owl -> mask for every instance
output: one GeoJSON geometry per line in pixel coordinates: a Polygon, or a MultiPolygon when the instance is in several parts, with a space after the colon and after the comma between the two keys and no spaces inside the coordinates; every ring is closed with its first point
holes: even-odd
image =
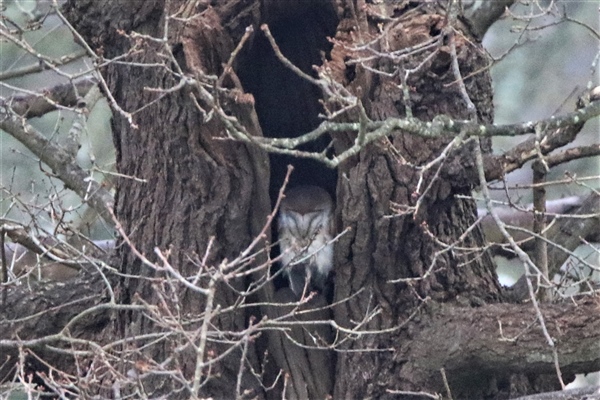
{"type": "Polygon", "coordinates": [[[288,278],[290,287],[297,296],[301,296],[305,288],[309,291],[313,288],[322,290],[329,274],[333,267],[333,246],[331,242],[333,238],[333,203],[330,194],[321,187],[308,185],[295,187],[287,191],[281,203],[278,220],[279,245],[281,254],[281,262],[284,275],[288,278]]]}

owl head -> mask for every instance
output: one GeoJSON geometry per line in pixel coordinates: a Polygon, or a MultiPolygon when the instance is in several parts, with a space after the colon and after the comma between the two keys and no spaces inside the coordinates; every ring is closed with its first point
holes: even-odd
{"type": "Polygon", "coordinates": [[[320,187],[309,185],[295,187],[287,191],[284,198],[281,203],[279,218],[279,228],[289,229],[294,236],[305,239],[310,239],[325,225],[330,224],[333,205],[331,197],[327,191],[320,187]]]}

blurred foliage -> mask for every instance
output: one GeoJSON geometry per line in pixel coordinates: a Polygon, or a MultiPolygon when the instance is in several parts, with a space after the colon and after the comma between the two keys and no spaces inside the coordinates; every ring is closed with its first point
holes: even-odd
{"type": "MultiPolygon", "coordinates": [[[[0,132],[0,183],[2,190],[0,211],[4,217],[30,224],[34,222],[43,229],[53,232],[57,221],[61,219],[83,233],[95,239],[108,238],[113,235],[98,220],[95,213],[82,203],[79,197],[65,188],[61,181],[52,177],[52,172],[34,155],[20,143],[4,132],[0,132]]],[[[39,22],[39,28],[23,32],[22,39],[26,41],[38,52],[46,56],[56,59],[66,55],[81,53],[82,49],[74,41],[72,34],[55,15],[50,14],[50,1],[20,1],[4,2],[3,15],[20,26],[30,26],[32,18],[39,22]]],[[[89,169],[93,177],[99,181],[104,179],[101,171],[114,171],[114,154],[110,126],[111,111],[103,99],[92,108],[81,138],[81,146],[77,158],[81,167],[89,169]]],[[[5,79],[0,86],[0,96],[6,98],[18,93],[13,87],[32,91],[68,82],[67,78],[51,70],[5,79]]],[[[32,126],[60,143],[64,141],[73,121],[74,113],[63,110],[49,113],[40,118],[30,119],[32,126]]],[[[0,73],[38,64],[36,57],[5,40],[0,40],[0,73]]],[[[69,74],[78,74],[89,70],[90,64],[87,59],[81,58],[59,68],[69,74]]]]}
{"type": "MultiPolygon", "coordinates": [[[[552,17],[547,15],[533,20],[529,23],[506,18],[495,23],[484,38],[484,46],[496,60],[506,54],[491,70],[494,88],[495,124],[509,124],[542,119],[573,111],[578,97],[590,86],[600,85],[600,72],[597,66],[599,40],[580,24],[566,21],[558,23],[559,17],[552,17]],[[536,30],[525,31],[525,27],[536,30]]],[[[558,1],[559,10],[566,12],[569,17],[599,32],[600,28],[598,3],[590,1],[558,1]]],[[[570,162],[553,168],[548,175],[547,181],[564,179],[567,173],[571,176],[583,177],[600,175],[600,157],[593,157],[570,162]]],[[[520,189],[514,186],[530,184],[532,180],[532,171],[529,163],[524,167],[506,176],[506,183],[510,188],[510,201],[520,204],[531,203],[532,191],[528,188],[520,189]]],[[[547,195],[550,200],[573,195],[582,195],[599,186],[597,178],[587,182],[547,186],[547,195]]],[[[499,277],[503,284],[510,285],[523,273],[523,267],[518,259],[508,260],[502,257],[496,257],[499,277]]],[[[566,147],[581,146],[599,142],[600,134],[600,120],[594,119],[586,124],[575,141],[566,147]]],[[[527,139],[523,137],[494,138],[494,152],[498,154],[527,139]]],[[[580,246],[575,253],[594,264],[598,264],[598,252],[587,246],[580,246]]],[[[539,13],[538,9],[519,4],[511,9],[514,15],[526,15],[530,13],[539,13]]],[[[507,201],[506,193],[501,182],[495,185],[499,190],[491,191],[497,200],[507,201]]]]}
{"type": "MultiPolygon", "coordinates": [[[[504,124],[538,120],[573,111],[577,100],[589,84],[600,85],[600,71],[592,66],[598,54],[599,41],[583,26],[567,21],[556,24],[560,17],[543,16],[529,23],[506,18],[495,23],[484,38],[484,46],[495,59],[506,53],[515,43],[521,43],[491,69],[494,87],[495,124],[504,124]],[[526,27],[538,29],[524,33],[526,27]]],[[[570,17],[600,32],[598,3],[590,1],[564,1],[557,3],[560,10],[564,10],[570,17]]],[[[599,174],[599,159],[595,157],[571,162],[555,168],[549,173],[548,180],[564,179],[565,170],[579,177],[599,174]]],[[[587,123],[574,142],[567,147],[579,146],[598,142],[600,131],[600,121],[595,119],[587,123]]],[[[574,184],[548,187],[548,198],[557,198],[585,193],[589,188],[574,184]]],[[[510,174],[506,179],[510,185],[531,183],[532,171],[528,166],[510,174]]],[[[495,154],[507,149],[526,139],[521,138],[494,138],[495,154]]],[[[513,190],[513,201],[531,202],[531,190],[513,190]]],[[[526,15],[531,12],[540,13],[536,8],[517,5],[511,11],[516,15],[526,15]]],[[[497,192],[499,199],[504,197],[504,192],[497,192]]],[[[590,184],[597,188],[598,180],[590,184]]]]}

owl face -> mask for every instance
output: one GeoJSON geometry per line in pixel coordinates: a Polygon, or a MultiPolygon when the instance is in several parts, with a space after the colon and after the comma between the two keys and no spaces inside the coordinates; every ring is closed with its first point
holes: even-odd
{"type": "Polygon", "coordinates": [[[331,210],[323,209],[303,214],[290,210],[282,210],[279,217],[279,230],[285,230],[298,241],[304,242],[306,246],[311,242],[320,231],[327,228],[330,223],[330,218],[331,210]]]}
{"type": "Polygon", "coordinates": [[[297,295],[301,294],[307,280],[314,286],[321,288],[333,266],[333,247],[331,243],[333,230],[332,224],[333,220],[332,214],[333,206],[331,198],[324,189],[314,186],[302,186],[292,189],[286,193],[286,197],[282,200],[278,221],[279,243],[281,254],[281,264],[290,282],[290,286],[297,295]]]}
{"type": "Polygon", "coordinates": [[[282,202],[278,221],[279,235],[281,242],[281,249],[297,255],[307,251],[315,241],[322,244],[324,236],[331,239],[332,223],[332,203],[331,198],[325,190],[316,186],[299,186],[288,191],[282,202]]]}

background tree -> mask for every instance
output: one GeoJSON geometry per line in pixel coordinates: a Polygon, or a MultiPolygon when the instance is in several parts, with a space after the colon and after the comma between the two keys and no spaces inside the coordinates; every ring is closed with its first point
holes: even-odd
{"type": "MultiPolygon", "coordinates": [[[[27,295],[27,288],[7,282],[1,344],[16,361],[4,363],[3,376],[15,375],[26,382],[30,370],[51,390],[65,395],[119,397],[230,397],[349,398],[406,396],[472,398],[500,398],[559,388],[568,375],[599,369],[598,328],[593,295],[555,304],[548,302],[562,291],[550,279],[562,264],[544,245],[566,243],[564,233],[574,221],[579,233],[570,249],[597,231],[598,199],[594,192],[576,203],[580,217],[556,220],[554,227],[546,229],[543,191],[535,193],[534,251],[530,258],[510,234],[492,203],[486,184],[535,159],[536,187],[547,178],[547,169],[566,160],[597,155],[597,144],[549,154],[574,140],[584,123],[600,113],[595,91],[582,98],[577,112],[525,124],[494,126],[489,60],[478,40],[511,2],[496,2],[469,8],[450,2],[324,2],[246,1],[200,2],[178,1],[111,2],[80,1],[49,9],[63,20],[95,65],[97,83],[113,110],[112,128],[118,170],[113,214],[113,197],[78,166],[68,142],[59,146],[34,129],[26,120],[55,107],[77,106],[83,120],[92,86],[70,74],[66,93],[45,93],[56,100],[36,109],[33,96],[4,100],[0,127],[26,144],[67,186],[79,194],[120,234],[115,258],[107,260],[61,238],[40,240],[12,224],[3,225],[8,235],[63,266],[76,265],[86,270],[68,283],[75,297],[94,292],[42,322],[34,317],[42,302],[65,304],[64,287],[48,284],[27,295]],[[272,267],[277,256],[270,224],[281,197],[281,186],[316,182],[335,195],[338,233],[333,294],[314,294],[296,303],[287,288],[282,288],[272,267]],[[522,287],[507,293],[498,282],[492,257],[493,245],[483,239],[472,191],[478,187],[496,226],[527,271],[522,287]],[[531,134],[530,138],[502,154],[492,154],[490,137],[531,134]],[[287,163],[296,165],[290,176],[287,163]]],[[[27,50],[27,43],[5,22],[2,36],[27,50]]],[[[55,60],[41,58],[42,65],[55,68],[55,60]]],[[[556,10],[552,4],[540,9],[547,16],[556,10]]],[[[77,137],[77,120],[68,137],[77,137]]],[[[573,203],[562,202],[559,214],[573,203]]]]}

